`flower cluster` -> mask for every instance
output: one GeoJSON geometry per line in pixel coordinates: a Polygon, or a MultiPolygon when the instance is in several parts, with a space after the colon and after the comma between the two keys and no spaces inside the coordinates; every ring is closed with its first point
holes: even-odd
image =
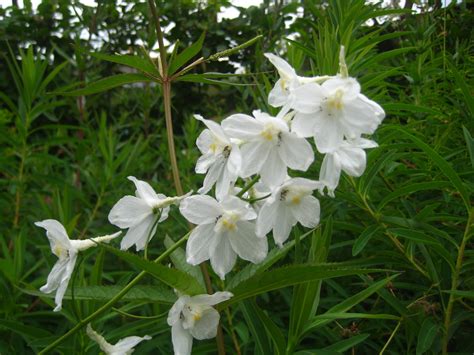
{"type": "MultiPolygon", "coordinates": [[[[344,48],[340,48],[340,74],[333,76],[301,77],[286,61],[272,54],[265,55],[276,68],[280,76],[268,97],[269,105],[281,109],[275,117],[259,110],[253,111],[252,116],[245,114],[233,114],[218,123],[198,115],[193,116],[206,126],[195,142],[201,154],[195,168],[196,173],[205,175],[203,185],[198,191],[199,195],[173,197],[157,194],[149,184],[134,177],[129,177],[136,187],[135,196],[125,195],[112,208],[108,217],[110,223],[127,231],[121,242],[121,249],[126,250],[134,245],[137,251],[145,249],[155,233],[159,223],[167,219],[172,205],[177,205],[182,216],[196,226],[191,232],[186,248],[186,261],[193,266],[209,260],[215,273],[223,280],[236,264],[237,257],[257,264],[266,258],[269,247],[267,236],[271,231],[276,245],[280,247],[287,241],[294,226],[298,223],[307,228],[317,227],[320,217],[320,202],[313,194],[315,190],[333,197],[343,171],[350,176],[358,177],[364,172],[366,164],[365,149],[376,147],[376,143],[364,136],[373,134],[384,117],[384,111],[380,106],[363,95],[358,81],[348,76],[344,56],[344,48]],[[313,137],[316,151],[324,155],[318,180],[289,176],[291,170],[306,172],[314,161],[315,155],[311,142],[306,139],[313,137]],[[215,197],[208,195],[213,190],[215,197]]],[[[172,328],[172,340],[175,354],[190,355],[193,339],[215,338],[219,321],[219,314],[212,306],[229,299],[234,295],[228,292],[217,292],[212,295],[181,295],[169,311],[168,323],[172,328]]],[[[74,267],[78,252],[117,237],[121,233],[84,240],[70,240],[63,226],[55,220],[46,220],[35,224],[46,229],[52,252],[59,258],[41,291],[48,293],[55,291],[56,311],[61,310],[62,300],[74,267]]],[[[112,346],[89,326],[87,333],[107,353],[130,353],[136,344],[151,337],[129,337],[112,346]]]]}

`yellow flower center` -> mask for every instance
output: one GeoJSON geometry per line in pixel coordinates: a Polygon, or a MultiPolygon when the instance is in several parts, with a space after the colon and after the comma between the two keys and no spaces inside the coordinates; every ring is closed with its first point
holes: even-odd
{"type": "Polygon", "coordinates": [[[55,245],[55,246],[52,251],[54,255],[55,255],[59,258],[65,254],[67,254],[67,250],[63,248],[59,245],[55,245]]]}
{"type": "Polygon", "coordinates": [[[275,136],[276,138],[280,132],[273,124],[269,123],[267,124],[266,124],[264,128],[260,134],[265,140],[270,141],[274,140],[275,136]]]}
{"type": "Polygon", "coordinates": [[[327,101],[327,106],[329,110],[342,110],[344,106],[342,99],[343,97],[343,90],[339,89],[338,88],[334,94],[335,95],[330,96],[327,101]]]}

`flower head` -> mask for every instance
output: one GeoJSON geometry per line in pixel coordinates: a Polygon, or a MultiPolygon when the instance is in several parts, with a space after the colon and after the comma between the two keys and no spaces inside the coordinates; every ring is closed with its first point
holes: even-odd
{"type": "Polygon", "coordinates": [[[86,330],[88,336],[93,340],[98,343],[101,350],[107,355],[128,355],[134,353],[134,347],[144,340],[148,340],[152,339],[150,336],[146,335],[143,337],[133,336],[127,337],[118,341],[115,345],[108,343],[103,336],[94,331],[90,324],[88,324],[86,330]]]}
{"type": "Polygon", "coordinates": [[[330,196],[334,197],[334,191],[338,185],[340,177],[341,171],[346,172],[349,176],[358,177],[362,175],[366,166],[366,154],[364,149],[377,147],[377,143],[371,140],[361,138],[355,140],[343,141],[337,149],[325,155],[321,168],[320,175],[320,180],[327,189],[330,196]]]}
{"type": "Polygon", "coordinates": [[[49,219],[34,223],[35,225],[46,230],[46,234],[49,240],[52,253],[59,258],[47,278],[47,283],[39,289],[41,292],[50,293],[56,290],[55,299],[56,306],[54,310],[56,312],[61,310],[62,306],[62,301],[74,268],[78,252],[96,246],[101,242],[107,242],[121,234],[121,231],[111,235],[82,240],[70,240],[64,227],[61,223],[55,220],[49,219]]]}
{"type": "Polygon", "coordinates": [[[256,232],[259,237],[263,237],[272,230],[276,244],[280,246],[287,240],[293,226],[298,222],[304,226],[310,228],[316,227],[319,222],[320,212],[320,206],[319,202],[312,194],[313,190],[321,188],[322,184],[318,182],[303,178],[290,178],[278,187],[274,188],[270,197],[265,202],[261,208],[257,219],[256,232]]]}
{"type": "Polygon", "coordinates": [[[202,174],[207,173],[203,186],[198,192],[203,194],[208,192],[215,183],[216,187],[216,197],[221,198],[229,193],[229,189],[237,179],[239,174],[242,160],[238,145],[233,142],[222,129],[220,125],[213,121],[204,119],[201,115],[194,115],[196,119],[203,122],[208,127],[200,135],[197,139],[197,145],[202,154],[198,160],[196,166],[196,173],[202,174]]]}
{"type": "Polygon", "coordinates": [[[223,120],[222,125],[224,130],[230,136],[242,140],[241,151],[243,157],[242,166],[241,177],[248,177],[254,174],[260,174],[264,183],[269,186],[274,186],[280,184],[285,178],[287,174],[287,167],[298,170],[306,171],[314,159],[314,154],[310,144],[303,138],[301,138],[294,133],[290,132],[288,124],[284,119],[277,117],[273,117],[258,110],[253,112],[254,117],[242,114],[235,114],[223,120]]]}
{"type": "Polygon", "coordinates": [[[168,315],[167,322],[172,328],[172,340],[175,355],[187,355],[191,354],[193,338],[200,340],[214,338],[216,335],[220,317],[218,312],[212,306],[230,299],[233,295],[229,292],[217,292],[212,295],[198,295],[193,297],[186,295],[181,295],[171,308],[168,315]]]}
{"type": "Polygon", "coordinates": [[[207,195],[201,196],[197,195],[186,198],[180,205],[180,211],[186,219],[197,226],[191,233],[186,248],[186,259],[189,264],[196,265],[209,259],[214,270],[222,280],[235,264],[237,255],[243,259],[256,263],[261,261],[267,256],[268,246],[266,239],[257,238],[254,223],[249,222],[257,217],[255,211],[246,203],[234,196],[228,196],[220,202],[207,195]]]}
{"type": "Polygon", "coordinates": [[[167,197],[162,194],[157,194],[149,184],[130,175],[128,179],[132,181],[136,187],[135,196],[127,195],[120,199],[113,207],[108,216],[109,221],[120,228],[128,230],[121,242],[121,249],[126,250],[135,244],[137,251],[143,250],[149,241],[148,239],[154,235],[157,227],[157,223],[161,222],[167,219],[171,204],[178,204],[186,195],[178,197],[167,197]]]}
{"type": "Polygon", "coordinates": [[[385,114],[382,108],[376,103],[360,93],[360,86],[354,78],[334,77],[324,82],[320,87],[313,86],[303,93],[305,100],[301,100],[302,104],[294,106],[296,113],[292,123],[292,130],[302,137],[314,136],[315,142],[319,152],[324,153],[330,152],[338,148],[344,139],[355,139],[364,134],[372,134],[384,118],[385,114]]]}

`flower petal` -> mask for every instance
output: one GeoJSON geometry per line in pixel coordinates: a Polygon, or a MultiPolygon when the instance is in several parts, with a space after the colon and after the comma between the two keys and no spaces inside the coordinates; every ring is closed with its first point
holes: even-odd
{"type": "Polygon", "coordinates": [[[281,247],[288,238],[290,234],[292,227],[296,224],[296,220],[293,216],[288,207],[283,204],[279,204],[276,220],[273,230],[273,236],[276,244],[281,247]]]}
{"type": "Polygon", "coordinates": [[[154,222],[155,222],[155,215],[150,215],[147,217],[138,224],[130,227],[121,242],[121,250],[125,250],[129,249],[133,245],[135,245],[137,251],[144,249],[147,243],[149,236],[153,237],[155,233],[157,226],[154,222]],[[153,231],[151,230],[154,225],[153,231]]]}
{"type": "Polygon", "coordinates": [[[350,147],[352,148],[341,148],[334,154],[336,158],[340,162],[342,170],[351,176],[358,177],[362,175],[365,169],[366,165],[366,154],[364,150],[360,148],[350,147]]]}
{"type": "Polygon", "coordinates": [[[71,245],[70,246],[70,241],[66,231],[63,225],[59,221],[51,219],[41,221],[33,223],[37,226],[45,229],[47,237],[50,243],[51,250],[54,251],[57,246],[64,249],[70,249],[71,245]]]}
{"type": "Polygon", "coordinates": [[[218,312],[214,308],[209,307],[203,311],[199,320],[195,322],[194,326],[190,330],[191,335],[195,338],[199,340],[208,339],[214,338],[216,335],[220,317],[218,312]]]}
{"type": "Polygon", "coordinates": [[[242,114],[234,114],[223,120],[221,124],[226,134],[231,137],[240,139],[245,140],[251,140],[260,134],[263,128],[261,124],[254,118],[248,115],[242,114]]]}
{"type": "Polygon", "coordinates": [[[214,226],[213,222],[209,224],[202,224],[195,227],[192,231],[186,246],[186,260],[188,264],[194,265],[198,265],[204,261],[209,259],[210,255],[209,253],[213,239],[215,237],[214,226]]]}
{"type": "Polygon", "coordinates": [[[178,298],[178,299],[173,305],[170,309],[168,315],[167,320],[168,326],[172,326],[180,320],[181,313],[184,307],[188,302],[190,298],[189,296],[185,295],[178,298]]]}
{"type": "Polygon", "coordinates": [[[334,191],[338,185],[340,177],[341,171],[341,165],[339,161],[335,158],[333,154],[326,154],[323,160],[321,167],[319,180],[326,186],[328,190],[328,194],[332,197],[334,197],[334,191]]]}
{"type": "Polygon", "coordinates": [[[222,128],[221,125],[216,122],[212,120],[205,119],[200,115],[194,115],[194,118],[204,123],[215,137],[216,137],[221,141],[226,143],[230,143],[229,139],[222,128]]]}
{"type": "Polygon", "coordinates": [[[258,142],[252,142],[246,143],[241,146],[241,153],[244,158],[242,164],[241,177],[248,177],[254,174],[260,173],[262,167],[266,160],[270,152],[271,148],[271,144],[269,142],[262,141],[258,142]]]}
{"type": "Polygon", "coordinates": [[[270,151],[265,162],[264,163],[260,172],[263,183],[269,186],[275,186],[281,184],[285,179],[287,175],[287,168],[280,156],[277,149],[274,149],[270,151]]]}
{"type": "Polygon", "coordinates": [[[198,191],[198,193],[203,194],[207,193],[211,189],[221,176],[225,167],[225,162],[222,156],[221,155],[216,158],[215,162],[211,165],[204,180],[203,185],[198,191]]]}
{"type": "Polygon", "coordinates": [[[184,329],[180,320],[173,325],[171,330],[172,336],[172,340],[174,352],[175,355],[191,355],[192,348],[193,338],[189,331],[184,329]]]}
{"type": "Polygon", "coordinates": [[[55,302],[56,306],[53,311],[56,312],[60,311],[62,308],[62,302],[63,298],[68,286],[69,281],[72,275],[75,265],[77,257],[77,252],[70,250],[69,253],[69,257],[68,262],[64,271],[61,276],[60,284],[56,291],[55,302]]]}
{"type": "Polygon", "coordinates": [[[237,255],[233,249],[228,239],[227,235],[217,234],[213,240],[211,247],[210,254],[210,259],[212,268],[221,279],[224,280],[227,273],[231,271],[236,261],[237,255]]]}
{"type": "Polygon", "coordinates": [[[304,226],[310,228],[316,227],[319,223],[320,217],[320,204],[318,199],[313,196],[310,195],[303,197],[300,203],[292,206],[291,211],[296,220],[304,226]]]}
{"type": "Polygon", "coordinates": [[[234,296],[231,292],[223,291],[218,291],[211,295],[205,294],[195,296],[191,297],[187,303],[189,304],[204,305],[213,306],[220,303],[228,300],[234,296]]]}
{"type": "Polygon", "coordinates": [[[291,123],[291,131],[296,133],[299,137],[305,137],[305,138],[314,136],[316,130],[320,122],[317,115],[313,114],[296,113],[291,123]]]}
{"type": "Polygon", "coordinates": [[[194,224],[204,224],[213,223],[217,217],[222,214],[222,209],[218,202],[213,198],[209,196],[205,195],[195,195],[188,197],[182,201],[179,208],[182,215],[190,222],[194,224]]]}
{"type": "Polygon", "coordinates": [[[352,100],[360,94],[360,86],[356,79],[350,77],[346,78],[337,77],[333,77],[322,84],[323,90],[331,94],[338,90],[343,90],[343,95],[344,101],[348,100],[352,100]]]}
{"type": "Polygon", "coordinates": [[[255,224],[247,221],[241,221],[236,224],[237,227],[235,231],[228,233],[229,239],[233,249],[242,259],[255,263],[259,263],[267,256],[268,250],[267,238],[258,238],[255,233],[255,224]]]}
{"type": "Polygon", "coordinates": [[[275,84],[268,96],[268,104],[274,107],[279,107],[283,106],[287,103],[289,94],[283,87],[284,83],[280,78],[275,84]]]}
{"type": "Polygon", "coordinates": [[[208,170],[216,161],[217,157],[212,153],[205,153],[199,157],[195,167],[195,172],[199,174],[205,174],[208,170]]]}
{"type": "Polygon", "coordinates": [[[134,183],[136,187],[136,193],[135,191],[136,196],[144,200],[151,206],[158,200],[158,197],[156,193],[152,187],[146,182],[138,179],[132,176],[129,176],[128,179],[134,183]]]}
{"type": "Polygon", "coordinates": [[[114,354],[128,354],[132,353],[130,351],[141,342],[145,340],[150,340],[153,338],[145,334],[145,336],[144,337],[134,336],[127,337],[118,341],[114,346],[113,344],[112,350],[114,354]]]}
{"type": "Polygon", "coordinates": [[[280,76],[284,79],[289,80],[296,78],[296,73],[293,67],[287,62],[283,59],[271,53],[264,53],[265,57],[270,60],[270,61],[275,67],[278,71],[280,76]]]}
{"type": "Polygon", "coordinates": [[[325,116],[321,120],[316,132],[315,133],[315,141],[317,149],[321,153],[325,153],[332,152],[338,148],[342,144],[344,135],[342,128],[339,123],[339,120],[334,117],[325,116]]]}
{"type": "Polygon", "coordinates": [[[279,200],[275,200],[271,201],[266,201],[260,210],[258,216],[256,224],[256,233],[258,237],[263,237],[267,234],[273,229],[277,216],[279,200]]]}
{"type": "Polygon", "coordinates": [[[119,227],[123,229],[131,227],[138,224],[146,218],[152,214],[152,208],[142,199],[132,196],[127,195],[121,198],[113,207],[108,215],[108,219],[110,223],[119,227]]]}
{"type": "Polygon", "coordinates": [[[299,113],[308,114],[321,111],[321,107],[322,101],[325,97],[325,92],[319,84],[313,83],[307,83],[309,84],[302,85],[294,89],[293,92],[295,99],[293,103],[292,108],[299,113]]]}
{"type": "Polygon", "coordinates": [[[287,134],[282,134],[281,143],[278,148],[279,155],[283,161],[289,168],[299,170],[306,171],[314,160],[314,153],[310,144],[303,138],[296,136],[296,134],[286,133],[287,134]]]}
{"type": "Polygon", "coordinates": [[[204,154],[208,153],[208,152],[213,141],[212,132],[208,129],[204,129],[198,137],[196,141],[196,144],[201,153],[204,154]]]}
{"type": "Polygon", "coordinates": [[[50,272],[47,279],[47,283],[40,288],[40,291],[48,294],[52,292],[58,288],[66,271],[69,262],[69,258],[62,258],[58,259],[50,272]]]}

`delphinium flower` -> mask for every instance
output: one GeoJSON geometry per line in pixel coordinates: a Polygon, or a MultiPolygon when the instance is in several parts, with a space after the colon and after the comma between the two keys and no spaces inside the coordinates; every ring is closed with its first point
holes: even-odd
{"type": "Polygon", "coordinates": [[[318,199],[311,195],[314,189],[321,189],[322,183],[303,178],[289,178],[284,183],[274,188],[270,197],[266,199],[258,214],[256,229],[257,236],[265,238],[266,234],[273,230],[273,236],[276,244],[281,247],[288,238],[292,228],[296,225],[297,222],[308,228],[313,228],[317,226],[319,222],[320,212],[320,205],[318,199]]]}
{"type": "Polygon", "coordinates": [[[322,153],[330,152],[338,148],[344,139],[357,139],[363,134],[373,134],[385,115],[384,111],[379,105],[362,94],[360,86],[356,79],[348,76],[344,56],[344,47],[342,47],[340,59],[341,74],[324,81],[321,85],[309,84],[296,93],[301,98],[294,102],[292,108],[296,111],[290,128],[301,137],[314,137],[317,149],[322,153]]]}
{"type": "Polygon", "coordinates": [[[234,114],[222,121],[222,126],[225,132],[231,137],[242,140],[241,151],[243,158],[242,163],[242,167],[240,176],[245,178],[255,174],[260,174],[263,182],[269,186],[274,186],[280,184],[286,177],[288,167],[292,169],[306,171],[314,159],[314,154],[310,144],[303,138],[290,131],[287,123],[284,119],[277,117],[273,117],[266,113],[257,110],[253,112],[254,117],[243,114],[234,114]]]}
{"type": "Polygon", "coordinates": [[[198,159],[195,170],[198,174],[206,174],[202,188],[197,191],[200,193],[206,194],[216,184],[216,197],[221,198],[228,194],[230,189],[238,178],[242,160],[238,145],[230,139],[218,123],[205,119],[199,115],[193,115],[196,119],[203,122],[207,128],[198,137],[196,143],[203,156],[198,159]]]}
{"type": "Polygon", "coordinates": [[[54,309],[55,312],[62,310],[62,301],[74,268],[76,262],[77,254],[81,251],[97,246],[98,243],[104,242],[108,242],[122,233],[120,232],[110,235],[81,240],[70,240],[65,229],[61,223],[52,219],[35,222],[35,225],[46,230],[46,234],[49,240],[52,253],[59,258],[48,276],[46,284],[40,288],[40,291],[48,294],[56,290],[55,299],[56,306],[54,309]]]}
{"type": "Polygon", "coordinates": [[[269,94],[268,99],[269,104],[274,107],[283,107],[283,112],[286,113],[293,105],[296,100],[299,100],[300,96],[305,91],[298,88],[307,84],[320,82],[325,80],[328,76],[318,77],[302,77],[297,75],[295,69],[283,59],[271,53],[265,53],[265,55],[275,67],[278,71],[280,77],[269,94]]]}
{"type": "Polygon", "coordinates": [[[334,191],[339,182],[341,171],[346,172],[349,176],[358,177],[362,175],[366,166],[366,154],[364,149],[373,148],[378,146],[376,142],[367,139],[359,138],[360,139],[343,141],[337,149],[326,154],[323,160],[320,172],[320,180],[327,189],[330,196],[334,197],[334,191]]]}
{"type": "Polygon", "coordinates": [[[258,238],[255,233],[255,223],[251,221],[257,217],[255,211],[245,202],[234,196],[228,196],[219,202],[210,196],[204,195],[197,195],[188,197],[180,203],[180,213],[190,222],[198,225],[192,231],[186,246],[186,259],[189,264],[198,265],[209,258],[213,269],[222,280],[235,264],[237,256],[245,260],[255,263],[262,261],[267,256],[268,246],[266,238],[258,238]]]}
{"type": "Polygon", "coordinates": [[[117,226],[122,229],[129,229],[121,242],[121,249],[126,250],[135,245],[137,251],[145,249],[149,240],[155,233],[158,223],[167,219],[171,204],[178,204],[186,195],[178,197],[167,197],[162,194],[157,194],[148,183],[137,179],[130,175],[128,179],[132,181],[136,187],[136,196],[127,195],[120,199],[113,207],[108,216],[110,223],[117,226]]]}
{"type": "Polygon", "coordinates": [[[128,355],[134,353],[134,347],[144,340],[148,340],[152,339],[150,336],[146,335],[143,337],[133,336],[127,337],[118,341],[115,345],[113,345],[107,342],[104,337],[93,330],[92,326],[88,323],[86,330],[88,336],[93,340],[98,343],[101,350],[107,355],[128,355]]]}
{"type": "Polygon", "coordinates": [[[193,296],[181,295],[171,308],[168,315],[167,322],[172,328],[172,341],[175,355],[190,355],[192,349],[193,337],[199,340],[215,338],[217,332],[217,328],[219,323],[220,315],[212,306],[230,299],[233,295],[229,292],[217,292],[212,295],[201,295],[193,296]]]}

